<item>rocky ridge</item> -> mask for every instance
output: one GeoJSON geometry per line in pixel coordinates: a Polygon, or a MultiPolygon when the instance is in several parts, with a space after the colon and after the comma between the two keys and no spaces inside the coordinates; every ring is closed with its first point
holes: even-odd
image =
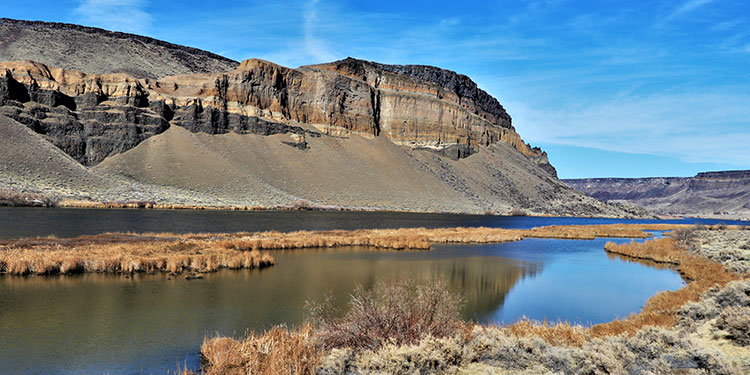
{"type": "Polygon", "coordinates": [[[721,217],[740,219],[750,219],[750,170],[703,172],[693,177],[614,178],[568,179],[562,180],[567,184],[593,197],[606,202],[626,202],[644,207],[654,213],[669,215],[686,216],[721,217]]]}
{"type": "MultiPolygon", "coordinates": [[[[326,64],[289,68],[256,58],[238,64],[199,51],[141,37],[69,25],[3,20],[0,25],[18,29],[3,36],[0,61],[18,57],[23,60],[0,63],[0,116],[28,144],[48,142],[85,168],[87,179],[103,182],[85,187],[86,194],[76,194],[67,166],[56,165],[57,154],[48,149],[43,163],[25,159],[20,179],[10,167],[0,179],[0,186],[64,198],[118,201],[135,199],[188,205],[272,207],[306,199],[310,205],[419,211],[507,213],[514,209],[531,214],[628,216],[635,212],[602,204],[561,184],[545,153],[524,143],[503,106],[464,75],[434,67],[388,65],[350,58],[326,64]],[[63,177],[40,184],[33,172],[39,164],[63,177]],[[90,56],[87,48],[98,43],[112,49],[112,56],[90,56]],[[31,48],[27,57],[19,46],[49,42],[49,50],[31,48]],[[71,47],[61,61],[60,45],[71,47]],[[25,126],[31,133],[19,133],[18,126],[25,126]],[[190,58],[174,58],[174,50],[190,58]],[[87,70],[70,68],[84,65],[87,70]]],[[[3,163],[14,163],[18,156],[0,152],[3,163]]]]}
{"type": "MultiPolygon", "coordinates": [[[[107,74],[91,74],[55,67],[31,61],[0,63],[0,112],[51,138],[56,145],[85,165],[95,165],[109,156],[126,151],[151,136],[161,133],[174,124],[192,131],[219,135],[228,131],[268,135],[283,133],[310,134],[384,136],[402,146],[432,150],[456,159],[474,154],[480,146],[488,146],[499,141],[509,144],[554,175],[555,171],[541,150],[530,148],[513,129],[510,117],[496,100],[489,100],[486,93],[476,88],[469,97],[459,96],[460,90],[374,68],[382,65],[354,59],[346,60],[349,66],[366,67],[370,76],[352,77],[335,64],[331,67],[290,69],[262,60],[245,60],[235,71],[221,73],[170,76],[157,80],[138,78],[123,73],[107,74]],[[316,131],[303,131],[301,124],[311,125],[316,131]]],[[[439,70],[446,75],[443,84],[456,83],[457,73],[439,70]]]]}

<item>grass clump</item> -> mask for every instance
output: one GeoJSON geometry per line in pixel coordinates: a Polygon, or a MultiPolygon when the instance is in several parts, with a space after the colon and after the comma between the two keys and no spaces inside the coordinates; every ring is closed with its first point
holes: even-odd
{"type": "Polygon", "coordinates": [[[290,330],[283,327],[276,327],[263,334],[251,334],[243,340],[237,340],[225,337],[205,339],[201,349],[203,368],[202,374],[207,375],[273,374],[314,374],[317,367],[321,354],[316,342],[314,332],[311,326],[307,325],[295,330],[290,330]]]}
{"type": "Polygon", "coordinates": [[[352,294],[349,309],[342,317],[328,300],[320,304],[313,303],[309,304],[313,324],[317,327],[322,345],[327,348],[377,349],[386,343],[397,345],[415,344],[425,337],[447,337],[452,336],[466,329],[466,323],[462,321],[460,312],[465,300],[459,295],[450,291],[446,282],[440,279],[430,283],[418,284],[409,279],[404,281],[379,282],[372,290],[365,290],[360,284],[352,294]]]}

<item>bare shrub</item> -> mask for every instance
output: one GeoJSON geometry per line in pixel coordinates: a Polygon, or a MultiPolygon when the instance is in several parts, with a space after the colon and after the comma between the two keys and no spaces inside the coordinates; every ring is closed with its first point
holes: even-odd
{"type": "Polygon", "coordinates": [[[750,281],[735,281],[730,283],[724,288],[717,293],[715,297],[718,304],[722,307],[737,306],[750,307],[750,281]]]}
{"type": "Polygon", "coordinates": [[[0,206],[22,206],[45,207],[54,207],[56,203],[55,199],[38,194],[23,193],[23,192],[13,189],[0,189],[0,206]]]}
{"type": "Polygon", "coordinates": [[[717,224],[712,227],[716,230],[725,230],[727,229],[727,225],[723,222],[721,222],[717,224]]]}
{"type": "Polygon", "coordinates": [[[335,349],[322,359],[319,374],[387,374],[502,373],[530,375],[545,374],[664,374],[680,373],[684,369],[694,369],[695,373],[728,374],[737,373],[718,351],[703,348],[700,344],[677,332],[653,327],[646,327],[633,336],[613,336],[591,340],[580,346],[553,345],[538,337],[518,337],[503,328],[475,326],[469,338],[458,336],[440,338],[428,337],[414,345],[403,345],[385,344],[379,350],[354,352],[348,349],[335,349]]]}
{"type": "Polygon", "coordinates": [[[380,282],[369,291],[358,285],[352,295],[349,310],[342,318],[329,300],[320,304],[308,303],[313,322],[319,329],[320,338],[325,348],[377,349],[387,342],[397,345],[413,344],[428,336],[437,337],[447,337],[452,336],[465,329],[466,325],[461,319],[460,311],[465,301],[461,296],[450,291],[445,281],[438,279],[430,283],[418,284],[411,280],[401,281],[380,282]]]}
{"type": "Polygon", "coordinates": [[[523,210],[519,208],[514,208],[510,211],[510,215],[513,216],[527,216],[527,213],[523,210]]]}
{"type": "Polygon", "coordinates": [[[292,206],[294,210],[311,210],[314,208],[311,202],[307,200],[303,199],[301,199],[292,203],[292,206]]]}
{"type": "Polygon", "coordinates": [[[730,306],[722,311],[716,324],[716,327],[727,331],[729,339],[743,346],[750,346],[750,307],[746,306],[730,306]]]}
{"type": "Polygon", "coordinates": [[[697,236],[694,228],[681,228],[673,231],[672,236],[678,243],[681,247],[688,250],[694,247],[694,243],[697,236]]]}

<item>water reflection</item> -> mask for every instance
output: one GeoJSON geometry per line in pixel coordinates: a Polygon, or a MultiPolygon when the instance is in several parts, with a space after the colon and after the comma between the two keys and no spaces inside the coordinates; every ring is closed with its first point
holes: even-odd
{"type": "Polygon", "coordinates": [[[164,275],[137,275],[133,277],[93,274],[64,277],[0,277],[0,373],[162,373],[180,364],[195,368],[199,365],[197,352],[204,335],[242,335],[246,329],[261,330],[277,324],[296,325],[304,320],[304,301],[321,299],[330,290],[338,307],[344,307],[355,285],[372,286],[377,280],[407,277],[428,280],[437,276],[445,278],[451,288],[462,293],[467,299],[465,317],[483,322],[512,321],[523,315],[557,319],[579,319],[585,322],[606,319],[637,310],[654,291],[679,288],[680,278],[673,272],[608,258],[603,249],[604,240],[583,241],[529,239],[512,243],[488,245],[441,245],[428,252],[373,251],[356,248],[275,252],[276,266],[259,271],[226,271],[207,275],[205,279],[189,281],[164,275]],[[614,295],[623,297],[606,303],[614,295]],[[583,309],[570,307],[589,306],[583,309]]]}
{"type": "Polygon", "coordinates": [[[257,231],[275,230],[280,231],[379,228],[430,227],[477,227],[528,228],[547,225],[573,225],[627,223],[648,223],[715,224],[721,222],[728,224],[750,225],[750,222],[690,218],[682,220],[642,220],[603,218],[561,217],[521,217],[476,215],[382,212],[298,211],[213,211],[165,210],[33,208],[0,207],[0,240],[14,238],[54,235],[65,237],[108,232],[171,232],[175,233],[257,231]]]}

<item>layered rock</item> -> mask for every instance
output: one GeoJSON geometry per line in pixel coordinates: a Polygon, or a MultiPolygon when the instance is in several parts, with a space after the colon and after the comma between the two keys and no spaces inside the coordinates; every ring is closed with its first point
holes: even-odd
{"type": "Polygon", "coordinates": [[[617,178],[600,178],[563,180],[567,184],[593,197],[607,202],[620,201],[640,205],[655,213],[675,215],[704,216],[738,218],[750,218],[750,171],[746,170],[733,171],[703,172],[693,177],[617,178]]]}
{"type": "Polygon", "coordinates": [[[473,154],[481,146],[487,146],[500,141],[509,144],[554,175],[554,171],[542,150],[530,148],[513,129],[510,118],[500,104],[472,83],[468,91],[455,85],[468,79],[455,73],[428,67],[405,71],[412,75],[394,74],[395,67],[350,59],[326,65],[291,69],[258,59],[243,61],[235,71],[220,73],[171,76],[157,80],[133,77],[127,74],[89,74],[27,61],[0,64],[0,99],[5,105],[3,113],[50,137],[55,144],[86,165],[94,165],[108,156],[125,151],[151,136],[163,132],[172,124],[194,131],[220,135],[228,131],[269,135],[290,132],[305,135],[300,125],[307,124],[324,133],[338,136],[356,134],[370,137],[383,136],[402,146],[432,150],[455,159],[473,154]],[[433,81],[415,78],[422,74],[433,81]]]}

